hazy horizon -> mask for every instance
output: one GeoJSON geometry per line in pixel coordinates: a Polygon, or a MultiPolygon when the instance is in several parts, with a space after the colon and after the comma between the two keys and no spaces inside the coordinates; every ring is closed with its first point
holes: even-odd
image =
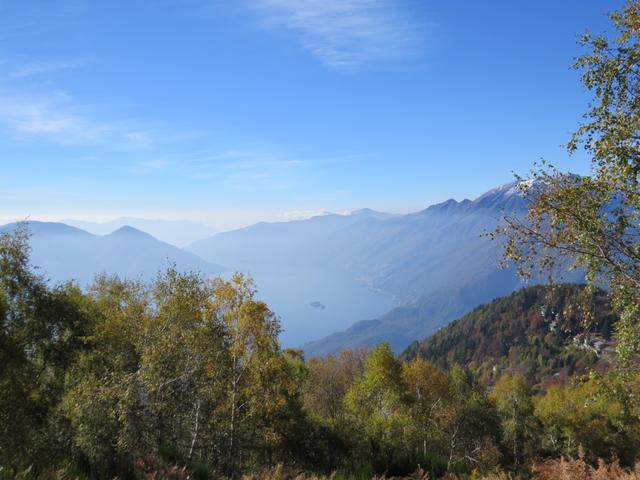
{"type": "MultiPolygon", "coordinates": [[[[439,200],[416,208],[405,209],[373,208],[366,206],[348,209],[336,210],[319,209],[313,210],[294,210],[279,212],[250,211],[246,210],[217,212],[207,211],[180,216],[175,213],[164,216],[156,214],[125,215],[114,213],[81,213],[66,215],[19,215],[0,217],[0,224],[13,223],[25,221],[33,221],[63,223],[82,228],[81,224],[90,224],[95,227],[105,227],[116,222],[126,226],[128,220],[135,221],[166,223],[170,224],[182,222],[209,227],[217,233],[221,233],[244,228],[259,223],[278,223],[305,220],[318,216],[327,215],[350,215],[364,210],[368,210],[393,215],[406,215],[419,212],[431,206],[453,200],[457,202],[476,199],[490,191],[518,181],[514,175],[510,181],[494,185],[475,195],[464,195],[457,198],[446,196],[439,200]]],[[[110,230],[102,228],[100,232],[90,228],[86,230],[91,233],[108,234],[119,227],[110,230]]]]}

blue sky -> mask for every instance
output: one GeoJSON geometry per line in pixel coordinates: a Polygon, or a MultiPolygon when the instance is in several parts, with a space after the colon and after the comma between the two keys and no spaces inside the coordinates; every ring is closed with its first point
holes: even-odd
{"type": "Polygon", "coordinates": [[[569,65],[580,50],[576,40],[587,29],[600,33],[610,26],[605,13],[620,7],[623,1],[545,0],[536,1],[328,0],[150,0],[101,2],[93,0],[0,0],[0,219],[13,220],[20,218],[105,220],[120,216],[199,220],[225,229],[261,220],[287,219],[322,211],[341,212],[366,207],[395,212],[414,211],[444,199],[472,197],[512,179],[512,172],[524,173],[540,157],[577,173],[588,173],[588,161],[582,154],[569,159],[562,147],[584,111],[589,98],[569,65]]]}

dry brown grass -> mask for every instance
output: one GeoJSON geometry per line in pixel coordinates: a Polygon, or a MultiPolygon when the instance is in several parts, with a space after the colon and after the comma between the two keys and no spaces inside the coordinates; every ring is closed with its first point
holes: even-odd
{"type": "MultiPolygon", "coordinates": [[[[620,466],[619,462],[614,459],[610,464],[600,459],[596,467],[589,466],[582,456],[577,459],[568,459],[564,458],[547,460],[536,463],[531,470],[534,480],[640,480],[640,462],[633,469],[626,469],[620,466]]],[[[333,480],[337,477],[335,473],[329,476],[320,476],[288,469],[281,464],[255,475],[245,476],[243,480],[333,480]]],[[[445,475],[442,480],[514,480],[522,477],[516,476],[503,472],[496,472],[483,475],[465,475],[459,476],[451,474],[445,475]]],[[[407,477],[389,477],[384,475],[374,476],[372,480],[428,480],[429,476],[425,471],[419,470],[407,477]]]]}
{"type": "MultiPolygon", "coordinates": [[[[608,463],[600,459],[595,467],[587,464],[582,455],[577,459],[569,459],[565,458],[544,460],[534,464],[531,469],[532,476],[523,477],[535,480],[640,480],[640,461],[633,469],[623,468],[616,459],[608,463]]],[[[295,470],[281,464],[256,474],[242,476],[242,480],[348,480],[351,476],[342,474],[321,475],[295,470]]],[[[174,466],[162,468],[157,465],[138,464],[142,479],[147,480],[188,480],[193,478],[186,468],[174,466]]],[[[4,471],[0,468],[0,479],[11,478],[22,480],[46,479],[51,480],[71,480],[75,478],[62,470],[51,471],[41,475],[34,475],[31,468],[19,473],[15,476],[6,476],[4,471]]],[[[477,474],[461,475],[447,474],[440,480],[516,480],[524,478],[510,473],[500,472],[486,474],[482,476],[477,474]]],[[[397,477],[382,475],[375,476],[370,480],[429,480],[429,474],[423,470],[419,469],[407,477],[397,477]]]]}
{"type": "Polygon", "coordinates": [[[329,480],[333,480],[334,475],[328,476],[318,476],[314,474],[296,471],[286,467],[281,464],[279,464],[274,467],[262,471],[256,474],[246,475],[242,476],[243,480],[329,480]]]}
{"type": "MultiPolygon", "coordinates": [[[[280,464],[272,468],[265,470],[257,474],[243,476],[243,480],[335,480],[346,477],[335,472],[327,476],[319,476],[314,474],[292,470],[285,467],[280,464]]],[[[429,480],[429,474],[419,467],[415,472],[408,476],[404,477],[397,477],[382,475],[376,475],[371,480],[429,480]]]]}
{"type": "Polygon", "coordinates": [[[640,463],[636,464],[633,470],[622,468],[615,458],[611,463],[607,463],[600,458],[595,468],[587,464],[583,458],[573,459],[560,458],[560,459],[547,460],[537,464],[532,468],[535,480],[640,480],[640,463]]]}
{"type": "Polygon", "coordinates": [[[521,478],[504,472],[492,472],[482,475],[484,476],[478,476],[478,474],[463,475],[447,474],[440,480],[516,480],[521,478]]]}

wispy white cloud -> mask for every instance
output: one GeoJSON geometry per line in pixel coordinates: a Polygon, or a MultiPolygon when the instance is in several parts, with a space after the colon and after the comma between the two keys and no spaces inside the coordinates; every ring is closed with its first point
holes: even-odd
{"type": "Polygon", "coordinates": [[[159,172],[165,170],[169,166],[169,162],[164,159],[158,159],[154,160],[141,161],[137,162],[129,169],[130,173],[137,175],[144,176],[159,172]]]}
{"type": "Polygon", "coordinates": [[[137,148],[150,145],[153,141],[151,134],[120,122],[101,121],[91,117],[70,95],[59,91],[36,95],[22,93],[15,90],[0,90],[0,126],[17,134],[26,137],[44,138],[58,143],[69,144],[107,143],[113,146],[124,148],[132,147],[137,148]]]}
{"type": "Polygon", "coordinates": [[[321,209],[305,210],[299,210],[287,211],[283,212],[282,217],[282,221],[288,221],[303,220],[317,216],[326,215],[332,213],[326,209],[322,208],[321,209]]]}
{"type": "Polygon", "coordinates": [[[83,103],[63,89],[56,88],[50,74],[64,70],[81,68],[95,60],[91,57],[77,57],[63,60],[40,60],[23,63],[14,59],[0,59],[0,128],[14,133],[22,138],[44,139],[67,145],[74,144],[102,144],[117,148],[131,148],[136,149],[150,147],[154,142],[155,136],[134,121],[107,119],[107,115],[83,103]],[[41,76],[45,80],[44,84],[39,80],[33,84],[24,82],[34,76],[41,76]]]}
{"type": "Polygon", "coordinates": [[[149,132],[143,131],[126,131],[121,133],[123,139],[131,146],[140,147],[144,147],[152,145],[155,142],[152,136],[149,132]]]}
{"type": "Polygon", "coordinates": [[[65,93],[57,92],[43,96],[29,96],[21,95],[15,92],[0,94],[0,120],[5,126],[20,134],[51,137],[73,143],[77,141],[93,141],[103,134],[104,127],[92,124],[75,112],[69,97],[65,93]]]}
{"type": "Polygon", "coordinates": [[[308,165],[308,161],[299,157],[265,148],[251,147],[243,147],[239,148],[233,148],[214,153],[200,153],[188,156],[182,157],[179,162],[182,168],[193,178],[197,180],[218,180],[237,188],[264,188],[272,190],[280,190],[288,188],[302,168],[308,165]]]}
{"type": "Polygon", "coordinates": [[[188,153],[165,155],[162,159],[138,162],[127,168],[128,172],[137,175],[148,175],[157,174],[181,177],[202,184],[208,184],[240,191],[275,191],[294,190],[307,181],[310,177],[334,164],[349,162],[363,157],[359,155],[344,155],[324,156],[312,155],[306,152],[250,144],[221,150],[206,150],[188,153]]]}
{"type": "Polygon", "coordinates": [[[17,67],[11,71],[7,75],[9,79],[22,79],[28,77],[64,70],[79,68],[93,61],[89,58],[76,58],[78,59],[51,61],[46,61],[31,63],[17,67]]]}
{"type": "Polygon", "coordinates": [[[408,1],[396,0],[251,0],[253,4],[266,20],[268,25],[287,28],[297,35],[302,46],[322,61],[327,67],[343,72],[352,72],[374,64],[398,62],[416,56],[420,51],[424,26],[415,20],[408,1]]]}

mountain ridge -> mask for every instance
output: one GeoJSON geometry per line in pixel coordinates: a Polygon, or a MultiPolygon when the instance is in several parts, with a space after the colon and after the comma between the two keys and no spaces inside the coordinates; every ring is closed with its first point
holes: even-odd
{"type": "MultiPolygon", "coordinates": [[[[193,244],[187,249],[212,262],[225,264],[233,268],[254,273],[259,285],[281,281],[283,290],[289,289],[309,299],[304,305],[316,300],[304,286],[309,271],[330,271],[392,300],[394,304],[385,310],[372,308],[357,317],[332,308],[332,298],[319,298],[327,308],[322,317],[300,309],[290,314],[286,302],[272,301],[277,314],[281,312],[285,331],[297,328],[300,334],[295,338],[309,356],[325,355],[343,348],[370,346],[381,339],[392,338],[394,347],[398,352],[415,339],[421,338],[479,304],[523,286],[514,269],[500,270],[501,244],[482,235],[494,230],[505,215],[523,215],[527,209],[527,200],[519,187],[520,181],[514,181],[490,190],[472,200],[447,200],[413,213],[378,218],[331,214],[288,223],[259,224],[235,231],[222,233],[193,244]],[[330,315],[343,316],[341,320],[325,324],[330,315]],[[306,323],[310,328],[298,328],[296,324],[306,323]]],[[[265,300],[270,301],[270,292],[266,292],[265,300]]],[[[337,299],[341,292],[332,292],[337,299]]]]}
{"type": "Polygon", "coordinates": [[[482,236],[494,229],[505,215],[523,215],[528,206],[517,181],[487,191],[473,200],[449,199],[413,213],[397,215],[364,208],[345,215],[332,213],[286,222],[261,222],[194,242],[184,251],[158,240],[146,232],[129,225],[124,225],[106,235],[96,235],[61,224],[32,222],[33,232],[47,233],[50,245],[36,237],[35,259],[56,279],[71,277],[87,282],[97,272],[110,271],[123,275],[151,275],[169,259],[178,257],[184,267],[213,275],[221,273],[221,265],[250,274],[255,278],[260,296],[282,320],[284,346],[302,346],[308,356],[321,356],[347,348],[372,346],[381,341],[390,341],[395,351],[401,351],[413,341],[424,337],[478,305],[510,292],[524,285],[512,269],[500,270],[501,243],[482,236]],[[65,251],[61,237],[76,237],[65,251]],[[40,251],[56,251],[47,258],[40,251]],[[79,260],[92,255],[100,260],[79,260]]]}
{"type": "Polygon", "coordinates": [[[202,223],[186,220],[173,220],[153,219],[130,217],[120,217],[113,220],[102,222],[95,222],[71,219],[63,219],[61,222],[87,231],[93,234],[100,235],[106,235],[122,227],[127,225],[150,234],[157,239],[175,246],[182,248],[195,241],[212,235],[216,233],[216,229],[202,223]]]}
{"type": "Polygon", "coordinates": [[[0,226],[0,232],[10,232],[20,225],[25,225],[30,233],[31,260],[34,265],[38,266],[51,281],[58,282],[72,280],[78,281],[82,286],[90,283],[97,274],[105,273],[128,277],[151,278],[169,262],[175,262],[177,268],[184,270],[197,270],[206,275],[220,274],[224,269],[220,266],[209,263],[192,254],[160,240],[147,233],[126,225],[108,235],[96,235],[75,227],[58,222],[48,222],[28,221],[17,223],[12,223],[0,226]]]}

